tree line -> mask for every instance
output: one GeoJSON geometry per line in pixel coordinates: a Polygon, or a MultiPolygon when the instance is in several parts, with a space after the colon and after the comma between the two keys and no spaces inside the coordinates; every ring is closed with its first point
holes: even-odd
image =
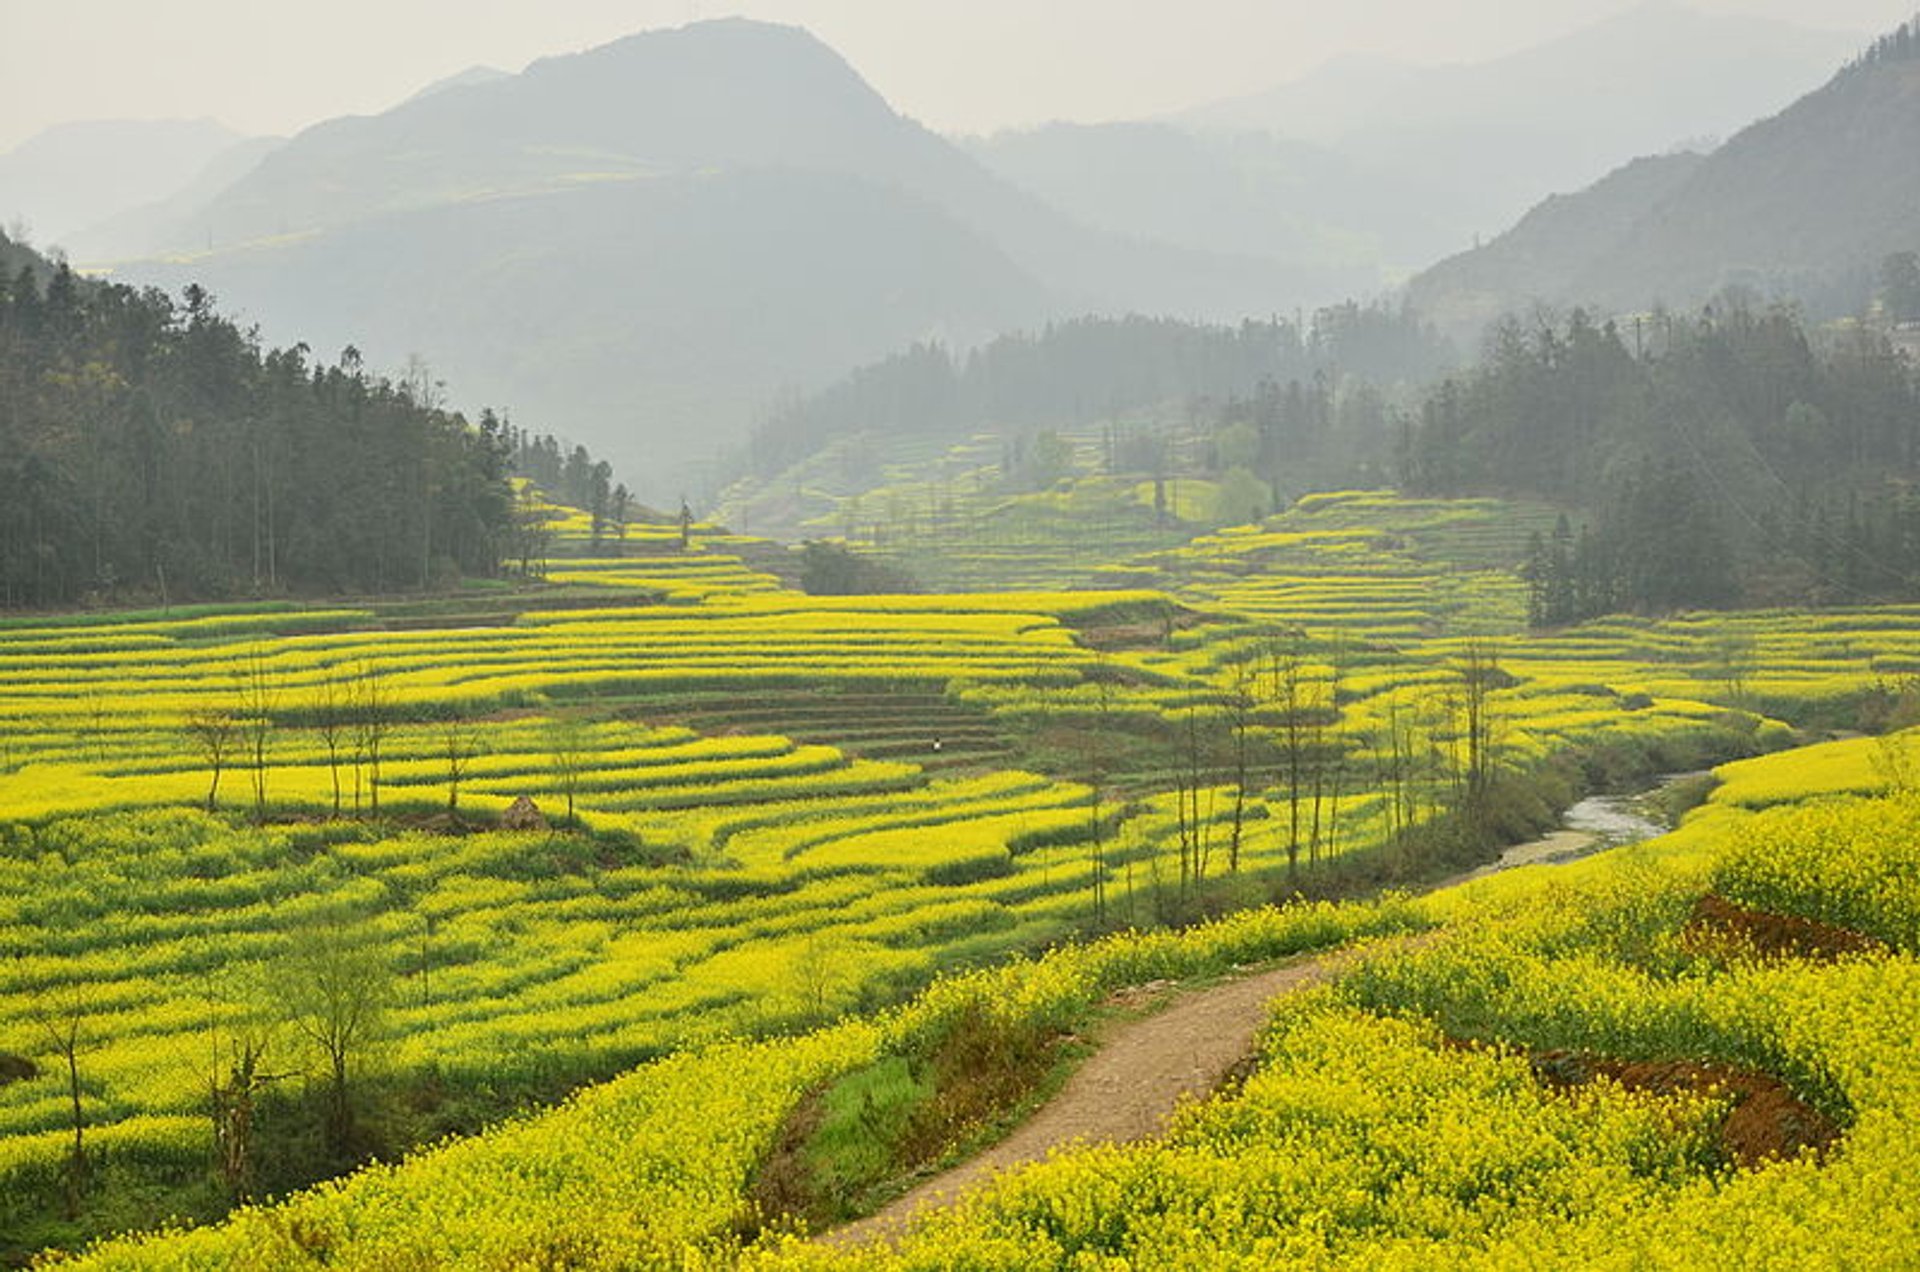
{"type": "Polygon", "coordinates": [[[960,357],[939,344],[922,344],[866,367],[812,396],[782,406],[756,431],[741,467],[755,475],[771,476],[816,451],[834,436],[869,431],[965,435],[986,427],[1029,431],[1076,427],[1144,408],[1255,394],[1263,383],[1282,386],[1321,375],[1351,375],[1379,382],[1422,382],[1454,363],[1451,349],[1430,327],[1403,310],[1349,303],[1317,311],[1311,319],[1279,317],[1222,327],[1138,316],[1078,319],[1049,325],[1038,333],[1004,335],[960,357]]]}
{"type": "MultiPolygon", "coordinates": [[[[611,463],[595,459],[584,445],[570,445],[551,435],[539,435],[508,425],[506,431],[511,468],[561,504],[587,512],[590,517],[592,548],[597,551],[609,539],[623,538],[624,529],[640,510],[624,482],[617,481],[611,463]]],[[[666,519],[655,513],[651,519],[659,521],[666,519]]]]}
{"type": "Polygon", "coordinates": [[[1899,24],[1890,32],[1876,39],[1847,69],[1853,69],[1916,60],[1920,60],[1920,17],[1899,24]]]}
{"type": "Polygon", "coordinates": [[[1574,508],[1577,521],[1533,542],[1528,565],[1536,621],[1553,625],[1616,610],[1658,611],[1733,603],[1814,602],[1909,597],[1920,591],[1920,509],[1913,486],[1920,469],[1920,380],[1882,335],[1863,323],[1815,338],[1792,310],[1730,295],[1691,317],[1660,312],[1599,323],[1578,309],[1562,321],[1504,322],[1493,329],[1480,364],[1437,385],[1400,439],[1398,459],[1405,486],[1422,494],[1528,494],[1574,508]]]}
{"type": "Polygon", "coordinates": [[[370,373],[351,346],[331,366],[314,359],[306,345],[271,349],[215,309],[211,295],[190,286],[178,302],[163,292],[90,281],[41,260],[0,277],[0,490],[0,607],[41,607],[139,596],[161,600],[320,591],[382,591],[422,588],[499,572],[513,516],[506,426],[489,411],[476,424],[444,406],[444,388],[417,362],[398,380],[370,373]]]}

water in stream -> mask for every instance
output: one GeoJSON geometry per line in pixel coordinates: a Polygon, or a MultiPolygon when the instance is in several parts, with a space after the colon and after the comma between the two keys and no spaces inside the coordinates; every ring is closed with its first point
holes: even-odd
{"type": "Polygon", "coordinates": [[[1561,829],[1535,840],[1509,847],[1495,862],[1474,873],[1478,876],[1530,864],[1554,864],[1569,861],[1609,848],[1657,837],[1672,828],[1654,817],[1646,796],[1697,774],[1664,774],[1644,789],[1634,792],[1590,796],[1573,805],[1563,816],[1561,829]]]}

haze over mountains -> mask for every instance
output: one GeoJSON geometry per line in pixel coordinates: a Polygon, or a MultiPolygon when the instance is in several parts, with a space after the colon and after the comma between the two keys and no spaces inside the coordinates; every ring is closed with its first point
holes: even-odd
{"type": "MultiPolygon", "coordinates": [[[[1589,192],[1545,203],[1508,234],[1419,278],[1412,300],[1469,341],[1488,317],[1537,297],[1642,308],[1658,295],[1680,305],[1778,255],[1771,236],[1796,234],[1807,249],[1787,273],[1804,281],[1829,268],[1821,190],[1848,190],[1864,209],[1845,267],[1912,232],[1899,156],[1915,154],[1900,91],[1849,91],[1765,146],[1741,140],[1707,162],[1674,143],[1740,127],[1826,79],[1864,40],[1750,19],[1710,16],[1661,0],[1557,41],[1476,66],[1416,67],[1346,61],[1274,91],[1155,122],[1054,126],[954,144],[897,113],[836,53],[802,30],[734,19],[646,33],[509,74],[481,66],[426,87],[384,114],[327,121],[284,143],[209,135],[170,168],[175,182],[99,196],[63,242],[83,265],[113,262],[120,278],[174,288],[199,281],[278,343],[304,340],[327,355],[352,342],[383,368],[421,354],[466,404],[493,402],[530,427],[573,435],[614,460],[645,494],[668,499],[685,483],[674,467],[738,440],[778,402],[921,339],[964,348],[1003,332],[1083,314],[1136,312],[1231,322],[1380,294],[1393,280],[1503,227],[1553,189],[1577,189],[1645,154],[1589,192]],[[1776,149],[1806,156],[1795,193],[1768,191],[1776,149]],[[1660,228],[1647,214],[1702,181],[1693,195],[1660,228]],[[1858,145],[1824,145],[1826,129],[1859,131],[1858,145]]],[[[5,176],[38,142],[0,158],[0,217],[19,186],[5,176]]]]}
{"type": "Polygon", "coordinates": [[[996,170],[1092,223],[1191,243],[1249,220],[1277,227],[1270,250],[1284,258],[1322,245],[1374,266],[1389,281],[1502,230],[1548,193],[1577,189],[1632,158],[1731,133],[1816,87],[1865,42],[1865,37],[1746,17],[1702,13],[1670,0],[1651,2],[1535,48],[1474,65],[1410,66],[1374,58],[1347,57],[1260,95],[1215,103],[1181,114],[1152,136],[1135,135],[1120,158],[1112,129],[1062,127],[996,136],[975,149],[996,170]]]}
{"type": "Polygon", "coordinates": [[[0,156],[0,222],[23,224],[40,241],[70,246],[77,234],[104,220],[177,194],[195,174],[201,173],[245,139],[212,119],[143,121],[119,120],[79,122],[52,127],[0,156]]]}
{"type": "Polygon", "coordinates": [[[1611,311],[1644,309],[1658,302],[1687,309],[1729,285],[1801,303],[1818,319],[1859,313],[1871,299],[1880,263],[1890,255],[1920,248],[1920,38],[1882,42],[1875,54],[1786,109],[1745,129],[1709,155],[1639,160],[1577,194],[1547,201],[1507,234],[1484,246],[1441,263],[1411,283],[1409,303],[1454,331],[1465,332],[1531,301],[1595,305],[1611,311]]]}
{"type": "Polygon", "coordinates": [[[180,262],[129,265],[126,276],[173,286],[198,279],[281,337],[328,348],[352,340],[389,361],[418,350],[467,395],[508,404],[519,417],[581,437],[631,471],[701,454],[744,429],[779,391],[821,381],[914,338],[966,343],[1058,313],[1134,308],[1173,313],[1245,313],[1278,298],[1340,288],[1264,262],[1139,243],[1089,229],[994,177],[952,145],[895,113],[833,52],[801,30],[732,19],[632,37],[586,53],[538,62],[521,75],[448,86],[375,117],[339,120],[307,130],[209,202],[175,234],[177,249],[216,248],[180,262]]]}

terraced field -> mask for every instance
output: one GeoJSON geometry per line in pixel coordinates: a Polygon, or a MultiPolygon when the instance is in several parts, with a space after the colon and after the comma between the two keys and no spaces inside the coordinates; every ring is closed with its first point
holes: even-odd
{"type": "MultiPolygon", "coordinates": [[[[283,998],[305,948],[371,949],[391,984],[375,1071],[403,1085],[548,1093],[717,1038],[770,1035],[897,999],[936,976],[1085,931],[1156,923],[1287,892],[1358,852],[1384,870],[1416,867],[1413,833],[1457,808],[1478,746],[1498,774],[1526,774],[1577,751],[1597,776],[1684,764],[1785,741],[1774,706],[1843,708],[1881,693],[1920,656],[1904,610],[1602,623],[1535,639],[1518,634],[1516,584],[1494,569],[1538,515],[1485,502],[1456,507],[1349,494],[1121,564],[1169,590],[814,598],[782,590],[716,533],[682,553],[677,528],[629,529],[631,557],[575,560],[560,597],[592,595],[593,606],[480,594],[464,604],[311,609],[273,605],[0,622],[0,1049],[31,1058],[38,1076],[0,1084],[0,1176],[17,1217],[56,1209],[72,1101],[39,1022],[58,1003],[85,1035],[81,1106],[93,1145],[167,1207],[212,1215],[224,1201],[207,1193],[209,1052],[283,998]],[[551,829],[499,830],[495,821],[522,795],[537,801],[551,829]],[[1479,726],[1465,724],[1472,677],[1485,689],[1479,726]],[[212,815],[213,736],[223,747],[212,815]]],[[[460,1099],[416,1100],[408,1136],[467,1126],[460,1099]]],[[[296,1071],[311,1060],[283,1023],[275,1048],[296,1071]]]]}
{"type": "Polygon", "coordinates": [[[773,733],[833,747],[863,759],[913,763],[925,774],[973,773],[1006,766],[1015,757],[1015,748],[991,713],[940,692],[906,688],[895,690],[769,690],[748,700],[723,691],[681,696],[663,717],[710,735],[773,733]]]}
{"type": "Polygon", "coordinates": [[[1096,475],[1103,446],[1099,435],[1066,433],[1059,438],[1068,451],[1068,473],[1048,490],[1007,491],[1002,473],[1012,441],[987,434],[948,446],[923,439],[872,439],[870,455],[830,449],[785,477],[779,489],[745,484],[722,503],[722,516],[753,518],[787,536],[838,539],[896,566],[927,589],[948,591],[1037,590],[1113,586],[1112,566],[1135,555],[1184,543],[1202,524],[1212,524],[1214,483],[1195,478],[1175,478],[1160,490],[1163,509],[1156,512],[1154,483],[1096,475]]]}
{"type": "MultiPolygon", "coordinates": [[[[943,981],[896,1015],[851,1020],[796,1039],[707,1045],[643,1068],[561,1109],[200,1231],[106,1246],[81,1267],[304,1266],[321,1249],[333,1266],[503,1266],[558,1257],[585,1268],[696,1261],[740,1267],[1165,1266],[1618,1266],[1657,1257],[1678,1266],[1903,1266],[1920,1223],[1913,1171],[1916,909],[1906,892],[1857,885],[1914,873],[1913,797],[1754,803],[1752,793],[1793,783],[1803,758],[1796,752],[1726,767],[1722,789],[1675,836],[1560,867],[1531,867],[1413,902],[1253,910],[1186,933],[1123,934],[1039,960],[943,981]],[[761,1225],[755,1179],[814,1093],[870,1075],[968,1020],[1046,1033],[1084,1027],[1111,993],[1347,941],[1422,929],[1426,939],[1362,948],[1331,987],[1281,996],[1245,1080],[1183,1110],[1162,1138],[1069,1150],[992,1179],[885,1242],[852,1249],[761,1225]]],[[[1826,760],[1838,785],[1869,781],[1866,752],[1826,760]]]]}

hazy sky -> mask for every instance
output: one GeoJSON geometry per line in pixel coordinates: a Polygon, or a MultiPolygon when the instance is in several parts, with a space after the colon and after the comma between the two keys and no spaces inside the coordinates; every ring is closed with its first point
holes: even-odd
{"type": "MultiPolygon", "coordinates": [[[[331,0],[316,6],[272,0],[0,0],[0,152],[56,121],[107,118],[214,118],[245,133],[288,133],[337,114],[378,112],[438,78],[481,63],[516,71],[538,56],[577,50],[641,29],[733,14],[804,25],[842,52],[898,109],[941,131],[975,132],[1054,119],[1095,120],[1143,116],[1270,87],[1343,52],[1375,52],[1421,63],[1473,59],[1511,51],[1633,6],[1641,0],[753,0],[331,0]]],[[[1700,9],[1759,14],[1846,30],[1880,31],[1913,14],[1920,0],[1693,0],[1700,9]]]]}

